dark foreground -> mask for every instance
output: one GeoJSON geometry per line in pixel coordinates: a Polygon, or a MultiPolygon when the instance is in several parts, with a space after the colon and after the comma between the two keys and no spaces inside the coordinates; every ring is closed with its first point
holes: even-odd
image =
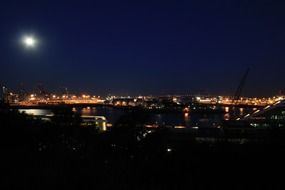
{"type": "Polygon", "coordinates": [[[198,142],[191,136],[180,133],[175,134],[172,130],[163,128],[154,130],[143,138],[138,138],[147,131],[139,127],[135,127],[134,121],[142,121],[141,116],[128,116],[133,119],[122,119],[112,131],[105,133],[99,133],[95,129],[79,127],[75,116],[55,118],[54,123],[44,123],[30,119],[26,116],[2,110],[1,117],[1,170],[2,176],[1,189],[284,189],[285,149],[281,136],[276,132],[270,134],[267,140],[261,142],[231,143],[223,141],[217,142],[198,142]],[[274,140],[275,133],[278,137],[278,141],[274,140]]]}

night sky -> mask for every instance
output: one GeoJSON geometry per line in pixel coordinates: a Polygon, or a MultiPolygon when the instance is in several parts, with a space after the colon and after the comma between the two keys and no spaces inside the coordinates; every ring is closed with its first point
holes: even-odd
{"type": "Polygon", "coordinates": [[[244,95],[251,96],[272,96],[285,89],[284,81],[285,65],[285,5],[282,1],[244,0],[230,0],[160,1],[123,1],[119,0],[85,1],[46,1],[40,0],[34,1],[22,0],[14,1],[1,1],[0,8],[0,52],[0,84],[5,85],[12,89],[19,89],[21,85],[27,90],[34,90],[39,83],[51,91],[61,91],[65,86],[72,92],[88,92],[101,95],[112,94],[128,95],[151,94],[155,95],[166,94],[194,94],[203,93],[233,95],[246,68],[251,67],[244,91],[244,95]],[[40,40],[36,49],[26,49],[20,41],[21,37],[27,34],[32,34],[40,40]]]}

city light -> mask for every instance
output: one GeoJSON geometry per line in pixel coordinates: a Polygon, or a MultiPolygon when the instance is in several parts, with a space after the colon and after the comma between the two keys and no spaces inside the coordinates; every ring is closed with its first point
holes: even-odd
{"type": "Polygon", "coordinates": [[[171,148],[167,148],[167,152],[172,152],[172,149],[171,148]]]}

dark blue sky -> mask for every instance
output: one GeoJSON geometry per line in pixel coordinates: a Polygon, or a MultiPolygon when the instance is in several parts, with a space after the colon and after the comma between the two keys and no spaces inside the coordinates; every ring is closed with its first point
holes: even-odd
{"type": "Polygon", "coordinates": [[[0,83],[15,89],[22,83],[26,89],[33,89],[40,83],[49,89],[56,90],[65,87],[74,92],[89,92],[99,94],[164,94],[175,93],[184,94],[188,93],[233,94],[241,78],[247,67],[252,67],[244,91],[244,95],[275,95],[280,90],[284,90],[285,54],[285,4],[280,1],[247,0],[167,1],[113,1],[109,0],[95,1],[45,1],[41,0],[33,1],[24,0],[14,1],[1,1],[0,12],[0,53],[0,83]],[[40,41],[37,48],[32,50],[25,49],[20,42],[21,35],[32,34],[38,37],[40,41]]]}

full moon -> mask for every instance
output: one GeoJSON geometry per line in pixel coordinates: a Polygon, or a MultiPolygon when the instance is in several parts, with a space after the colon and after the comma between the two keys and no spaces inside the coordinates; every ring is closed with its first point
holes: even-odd
{"type": "Polygon", "coordinates": [[[36,46],[37,42],[36,38],[33,36],[24,36],[22,39],[23,44],[27,47],[30,48],[32,48],[36,46]]]}

